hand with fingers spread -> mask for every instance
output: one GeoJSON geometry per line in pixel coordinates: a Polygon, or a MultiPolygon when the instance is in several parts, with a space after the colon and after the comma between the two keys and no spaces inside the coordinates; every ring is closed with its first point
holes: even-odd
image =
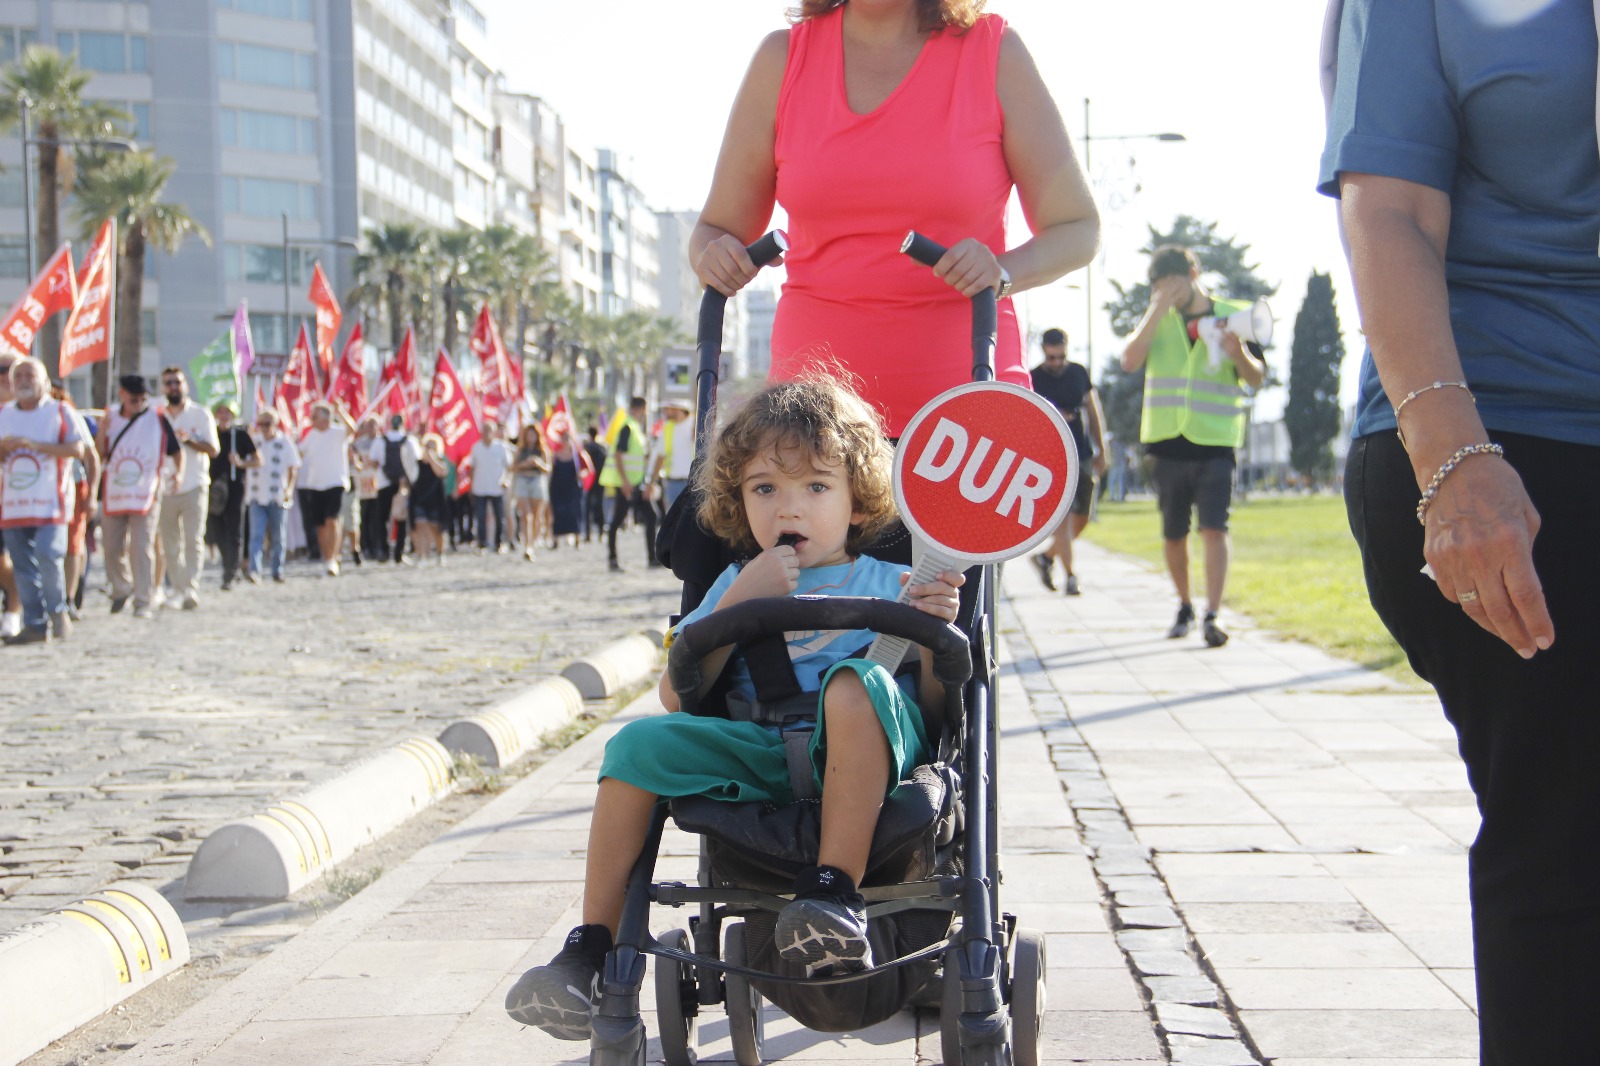
{"type": "Polygon", "coordinates": [[[1532,561],[1532,546],[1541,521],[1514,468],[1497,457],[1483,456],[1464,463],[1442,482],[1426,514],[1425,556],[1444,596],[1462,607],[1475,623],[1504,641],[1526,659],[1552,645],[1555,635],[1540,580],[1532,561]]]}

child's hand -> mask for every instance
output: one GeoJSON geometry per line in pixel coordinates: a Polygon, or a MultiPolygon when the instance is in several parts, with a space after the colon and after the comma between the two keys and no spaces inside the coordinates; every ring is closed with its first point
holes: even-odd
{"type": "Polygon", "coordinates": [[[762,552],[743,567],[722,602],[729,603],[729,597],[736,597],[737,601],[774,596],[787,596],[798,587],[799,562],[796,549],[788,545],[778,545],[762,552]]]}
{"type": "MultiPolygon", "coordinates": [[[[953,571],[940,572],[935,581],[910,587],[908,591],[908,602],[920,610],[938,617],[947,622],[954,622],[957,617],[959,602],[958,590],[965,582],[964,574],[953,571]]],[[[902,585],[909,581],[910,575],[908,571],[899,577],[902,585]]]]}

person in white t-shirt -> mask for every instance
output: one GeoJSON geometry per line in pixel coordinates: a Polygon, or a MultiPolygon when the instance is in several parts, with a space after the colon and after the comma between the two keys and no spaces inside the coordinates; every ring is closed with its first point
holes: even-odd
{"type": "Polygon", "coordinates": [[[270,535],[272,540],[271,571],[274,582],[283,583],[282,569],[286,553],[285,518],[293,495],[297,471],[301,462],[296,446],[280,431],[278,412],[268,409],[257,414],[256,454],[250,462],[246,482],[246,500],[249,511],[249,553],[251,568],[246,579],[257,583],[263,567],[262,549],[265,538],[270,535]]]}
{"type": "Polygon", "coordinates": [[[22,629],[17,635],[4,638],[6,644],[45,643],[52,636],[63,638],[69,630],[64,564],[67,547],[67,526],[73,507],[71,460],[82,458],[88,445],[83,422],[66,407],[46,394],[47,378],[43,364],[31,357],[14,361],[9,377],[15,399],[0,410],[0,467],[4,470],[0,491],[0,529],[14,568],[22,607],[22,629]]]}
{"type": "Polygon", "coordinates": [[[506,542],[504,496],[514,456],[510,447],[501,437],[501,426],[492,419],[486,419],[482,436],[469,453],[472,471],[471,494],[473,498],[479,553],[486,551],[489,545],[487,517],[492,510],[494,516],[494,544],[496,552],[502,554],[507,551],[506,542]]]}
{"type": "Polygon", "coordinates": [[[340,571],[340,527],[343,497],[350,488],[349,443],[354,427],[342,411],[336,413],[332,405],[320,400],[311,407],[312,425],[299,444],[301,463],[298,476],[298,499],[308,532],[313,532],[328,576],[337,576],[340,571]]]}
{"type": "Polygon", "coordinates": [[[204,534],[209,500],[209,460],[218,453],[219,443],[214,418],[204,406],[190,401],[187,379],[181,367],[169,366],[162,370],[162,387],[168,402],[164,414],[185,452],[185,462],[174,471],[168,490],[159,501],[159,533],[165,556],[167,575],[185,610],[199,607],[198,580],[205,558],[204,534]]]}

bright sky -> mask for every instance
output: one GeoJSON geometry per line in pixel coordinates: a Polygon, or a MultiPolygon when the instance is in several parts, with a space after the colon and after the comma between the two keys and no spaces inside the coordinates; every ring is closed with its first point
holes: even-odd
{"type": "MultiPolygon", "coordinates": [[[[1323,5],[1309,0],[1235,0],[1210,8],[1176,0],[1130,0],[1101,4],[1070,0],[990,0],[989,9],[1007,18],[1028,45],[1083,156],[1084,98],[1090,98],[1092,178],[1103,216],[1103,249],[1094,266],[1093,295],[1096,306],[1112,297],[1108,277],[1130,284],[1143,276],[1148,223],[1165,229],[1180,212],[1218,223],[1220,231],[1249,246],[1260,275],[1280,289],[1270,302],[1279,323],[1278,341],[1268,358],[1286,379],[1292,328],[1311,270],[1332,272],[1346,344],[1345,401],[1352,402],[1360,351],[1353,292],[1336,228],[1334,203],[1313,191],[1324,128],[1317,62],[1323,5]],[[1115,137],[1168,131],[1185,134],[1184,144],[1115,137]]],[[[507,73],[511,88],[543,96],[563,115],[570,136],[631,158],[633,179],[656,208],[697,209],[703,202],[733,96],[758,40],[783,23],[789,0],[713,0],[680,6],[649,0],[532,4],[524,0],[473,0],[489,20],[489,60],[507,73]]],[[[1068,331],[1075,359],[1082,359],[1086,305],[1081,271],[1019,298],[1024,329],[1036,333],[1056,324],[1068,331]]],[[[1093,322],[1097,364],[1119,349],[1103,312],[1093,322]]],[[[1261,396],[1257,417],[1276,418],[1283,402],[1283,388],[1261,396]]],[[[1014,244],[1026,233],[1018,216],[1010,227],[1014,244]]]]}

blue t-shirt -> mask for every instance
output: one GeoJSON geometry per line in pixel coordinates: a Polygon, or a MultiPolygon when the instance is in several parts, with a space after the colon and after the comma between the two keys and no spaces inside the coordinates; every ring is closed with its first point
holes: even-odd
{"type": "MultiPolygon", "coordinates": [[[[902,591],[898,576],[909,569],[864,555],[849,563],[800,570],[796,595],[819,594],[897,599],[902,591]]],[[[815,630],[785,633],[791,660],[801,691],[818,691],[828,669],[844,659],[861,654],[876,634],[869,630],[815,630]]],[[[732,564],[718,577],[699,606],[679,620],[679,628],[711,613],[739,575],[740,564],[732,564]]],[[[752,700],[755,694],[749,671],[742,657],[734,657],[725,668],[732,678],[731,693],[752,700]]]]}
{"type": "MultiPolygon", "coordinates": [[[[1489,4],[1478,0],[1346,0],[1340,31],[1337,76],[1318,191],[1337,197],[1340,172],[1376,174],[1430,186],[1450,194],[1451,216],[1445,267],[1453,332],[1465,374],[1487,427],[1600,446],[1600,155],[1596,135],[1596,28],[1592,4],[1565,0],[1548,3],[1489,4]]],[[[1394,428],[1394,414],[1381,388],[1369,348],[1363,359],[1355,436],[1394,428]]]]}

